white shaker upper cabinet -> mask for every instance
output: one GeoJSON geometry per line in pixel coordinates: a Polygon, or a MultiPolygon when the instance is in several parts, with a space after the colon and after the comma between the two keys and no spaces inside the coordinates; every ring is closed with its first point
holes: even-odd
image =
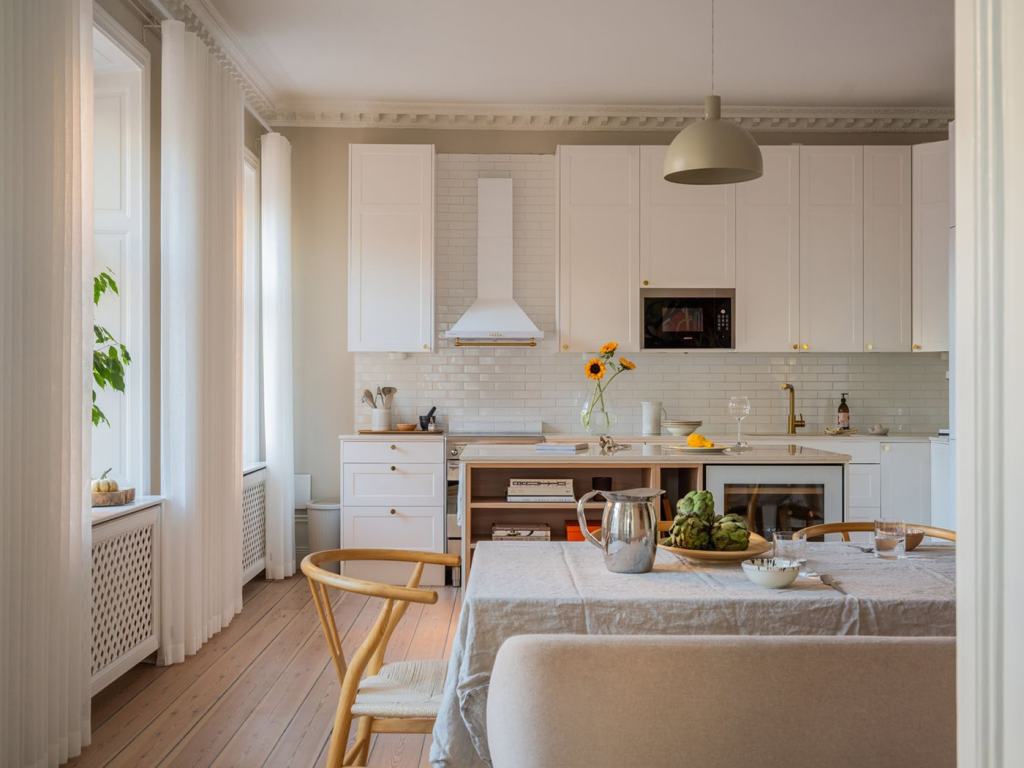
{"type": "Polygon", "coordinates": [[[911,349],[911,287],[912,179],[911,146],[864,146],[864,351],[889,352],[905,352],[911,349]]]}
{"type": "Polygon", "coordinates": [[[617,341],[623,350],[632,351],[639,349],[639,148],[635,146],[560,146],[558,150],[559,172],[559,342],[561,351],[595,352],[605,341],[617,341]]]}
{"type": "Polygon", "coordinates": [[[949,141],[944,141],[913,146],[913,351],[949,351],[949,208],[950,184],[949,141]]]}
{"type": "Polygon", "coordinates": [[[864,210],[863,187],[863,146],[805,146],[800,148],[800,351],[858,352],[863,350],[863,226],[864,210]]]}
{"type": "Polygon", "coordinates": [[[766,146],[761,148],[765,173],[758,179],[736,185],[736,347],[739,351],[772,352],[797,349],[799,340],[800,195],[799,146],[766,146]]]}
{"type": "Polygon", "coordinates": [[[349,150],[348,346],[350,351],[380,351],[415,352],[430,351],[433,343],[434,187],[434,146],[428,145],[351,144],[349,150]]]}
{"type": "Polygon", "coordinates": [[[640,151],[641,173],[640,180],[640,278],[642,287],[659,288],[734,288],[736,279],[735,208],[736,185],[692,185],[671,183],[664,180],[663,167],[667,146],[641,146],[640,151]]]}

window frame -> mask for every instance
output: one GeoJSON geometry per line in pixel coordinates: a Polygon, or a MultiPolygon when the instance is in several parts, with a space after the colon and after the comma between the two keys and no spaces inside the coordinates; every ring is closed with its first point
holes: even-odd
{"type": "Polygon", "coordinates": [[[262,276],[261,178],[261,167],[260,158],[245,146],[243,161],[242,218],[242,428],[242,460],[243,468],[264,462],[265,458],[264,401],[263,382],[262,276]],[[254,334],[255,370],[248,372],[248,359],[246,353],[246,298],[251,290],[254,294],[255,302],[254,316],[251,320],[254,334]],[[248,222],[245,189],[245,174],[247,170],[254,173],[254,194],[253,219],[248,222]],[[250,286],[249,256],[246,252],[247,234],[250,224],[255,240],[255,274],[250,286]],[[255,419],[255,429],[256,457],[251,454],[253,446],[247,444],[247,419],[255,419]],[[249,404],[245,395],[247,374],[254,375],[255,401],[249,404]],[[255,413],[247,413],[247,405],[251,405],[255,413]]]}

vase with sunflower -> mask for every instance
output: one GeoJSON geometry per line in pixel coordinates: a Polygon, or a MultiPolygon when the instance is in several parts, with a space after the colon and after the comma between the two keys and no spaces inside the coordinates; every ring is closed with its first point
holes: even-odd
{"type": "Polygon", "coordinates": [[[616,359],[618,347],[617,342],[608,342],[601,346],[598,355],[587,361],[585,368],[585,376],[594,383],[594,389],[585,399],[580,416],[582,426],[588,434],[610,434],[616,419],[607,406],[607,390],[614,379],[623,372],[635,370],[636,366],[631,360],[621,356],[616,359]]]}

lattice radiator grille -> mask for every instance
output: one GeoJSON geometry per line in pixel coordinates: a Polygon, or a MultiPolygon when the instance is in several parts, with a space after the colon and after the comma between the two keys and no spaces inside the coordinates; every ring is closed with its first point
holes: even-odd
{"type": "Polygon", "coordinates": [[[247,582],[265,568],[266,535],[265,529],[266,517],[265,492],[265,471],[261,470],[245,475],[243,485],[242,522],[242,563],[243,581],[247,582]]]}
{"type": "Polygon", "coordinates": [[[93,549],[92,621],[93,625],[92,658],[92,671],[93,675],[115,662],[154,635],[154,539],[155,523],[140,528],[130,529],[94,544],[93,549]]]}

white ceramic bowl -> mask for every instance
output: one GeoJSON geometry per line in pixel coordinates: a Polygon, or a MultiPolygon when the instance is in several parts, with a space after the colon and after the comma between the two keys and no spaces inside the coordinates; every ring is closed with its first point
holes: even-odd
{"type": "Polygon", "coordinates": [[[687,436],[694,432],[702,425],[702,421],[691,421],[663,420],[662,425],[665,430],[672,436],[687,436]]]}
{"type": "Polygon", "coordinates": [[[772,558],[753,558],[742,562],[742,567],[745,574],[753,583],[770,588],[784,588],[790,586],[796,579],[800,571],[800,565],[797,561],[772,558]]]}

